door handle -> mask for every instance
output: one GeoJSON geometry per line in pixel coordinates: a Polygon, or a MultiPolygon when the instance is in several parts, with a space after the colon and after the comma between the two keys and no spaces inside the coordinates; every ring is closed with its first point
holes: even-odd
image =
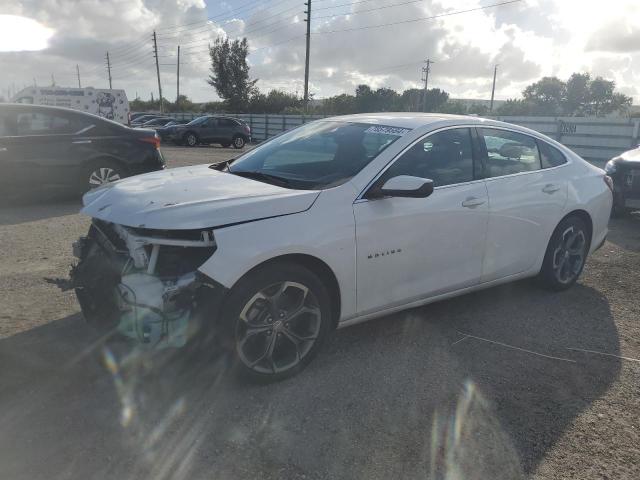
{"type": "Polygon", "coordinates": [[[78,140],[71,142],[74,144],[89,144],[93,142],[90,140],[78,140]]]}
{"type": "Polygon", "coordinates": [[[469,197],[462,202],[462,206],[468,208],[474,208],[479,206],[485,203],[485,202],[486,201],[476,197],[469,197]]]}
{"type": "Polygon", "coordinates": [[[542,188],[542,192],[549,194],[552,194],[561,189],[557,186],[553,184],[548,184],[544,187],[542,188]]]}

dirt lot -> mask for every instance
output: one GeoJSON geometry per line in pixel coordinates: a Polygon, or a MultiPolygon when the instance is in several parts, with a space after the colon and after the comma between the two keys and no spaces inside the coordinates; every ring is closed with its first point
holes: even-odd
{"type": "MultiPolygon", "coordinates": [[[[640,216],[612,221],[609,241],[589,261],[580,283],[568,292],[553,295],[522,281],[337,331],[331,343],[301,375],[276,385],[246,385],[225,374],[225,359],[193,360],[167,351],[152,355],[139,353],[122,341],[103,342],[81,319],[73,294],[58,290],[51,280],[66,276],[71,259],[71,243],[88,228],[88,220],[78,215],[78,201],[48,199],[0,209],[0,479],[246,478],[291,479],[337,478],[556,479],[640,479],[640,216]]],[[[195,149],[165,148],[169,166],[222,160],[236,155],[233,150],[204,147],[195,149]]]]}

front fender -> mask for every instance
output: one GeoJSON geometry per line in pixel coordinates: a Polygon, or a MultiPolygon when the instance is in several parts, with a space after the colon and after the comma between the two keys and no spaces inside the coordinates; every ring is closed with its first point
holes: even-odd
{"type": "Polygon", "coordinates": [[[201,272],[227,288],[232,288],[243,275],[255,267],[276,257],[291,254],[301,254],[315,257],[329,266],[337,280],[341,298],[341,318],[355,313],[355,226],[352,212],[343,206],[342,212],[334,210],[328,219],[318,212],[327,210],[314,208],[310,211],[232,226],[215,230],[216,253],[199,268],[201,272]]]}

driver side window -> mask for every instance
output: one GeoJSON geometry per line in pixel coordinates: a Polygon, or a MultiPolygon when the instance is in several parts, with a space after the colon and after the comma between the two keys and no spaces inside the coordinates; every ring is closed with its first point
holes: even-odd
{"type": "Polygon", "coordinates": [[[384,180],[401,175],[409,175],[433,180],[434,187],[468,182],[473,180],[473,162],[471,132],[467,127],[447,130],[426,136],[415,144],[390,166],[384,175],[384,180]]]}

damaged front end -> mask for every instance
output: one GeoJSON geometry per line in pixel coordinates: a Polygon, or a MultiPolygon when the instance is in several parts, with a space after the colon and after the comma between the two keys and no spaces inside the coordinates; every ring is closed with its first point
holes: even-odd
{"type": "Polygon", "coordinates": [[[186,344],[191,335],[201,327],[198,314],[205,308],[209,308],[224,295],[224,288],[196,270],[217,250],[212,230],[186,230],[170,231],[127,227],[94,219],[88,235],[79,239],[74,245],[74,254],[80,261],[71,270],[71,284],[75,291],[86,320],[115,330],[147,347],[179,347],[186,344]]]}

